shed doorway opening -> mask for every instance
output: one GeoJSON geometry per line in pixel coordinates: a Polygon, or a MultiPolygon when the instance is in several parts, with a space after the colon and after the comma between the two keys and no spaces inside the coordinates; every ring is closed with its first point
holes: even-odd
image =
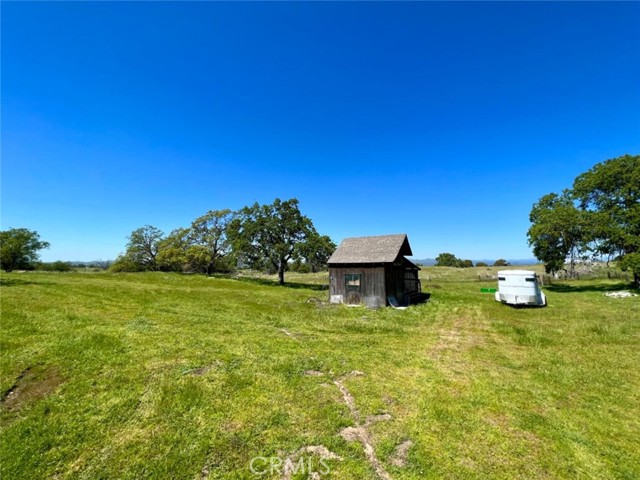
{"type": "Polygon", "coordinates": [[[360,304],[361,302],[362,274],[345,274],[345,281],[346,303],[349,304],[360,304]]]}

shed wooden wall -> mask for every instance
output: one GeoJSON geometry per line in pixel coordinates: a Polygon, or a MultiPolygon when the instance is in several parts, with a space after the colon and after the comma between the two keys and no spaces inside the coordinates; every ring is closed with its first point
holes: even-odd
{"type": "MultiPolygon", "coordinates": [[[[329,270],[330,284],[330,296],[342,296],[341,303],[347,303],[346,295],[345,274],[361,274],[361,302],[368,306],[386,306],[388,296],[393,296],[401,303],[408,303],[411,286],[405,280],[405,276],[409,270],[403,265],[395,265],[390,263],[382,265],[371,265],[365,266],[356,264],[348,265],[330,266],[329,270]]],[[[416,280],[415,285],[418,285],[417,269],[413,274],[416,280]]]]}
{"type": "Polygon", "coordinates": [[[369,306],[385,306],[387,296],[385,286],[385,266],[340,265],[335,267],[330,266],[329,270],[330,284],[330,295],[341,295],[346,302],[346,297],[345,274],[361,274],[361,299],[363,303],[369,306]]]}

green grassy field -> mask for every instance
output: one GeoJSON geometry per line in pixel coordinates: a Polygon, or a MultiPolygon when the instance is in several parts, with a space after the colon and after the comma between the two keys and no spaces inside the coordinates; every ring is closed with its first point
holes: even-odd
{"type": "Polygon", "coordinates": [[[3,393],[1,409],[0,476],[4,479],[35,478],[313,478],[367,479],[553,478],[640,479],[640,297],[621,299],[606,298],[602,293],[627,287],[607,280],[555,284],[545,288],[550,307],[542,309],[515,309],[495,303],[491,294],[480,294],[480,287],[494,287],[494,282],[474,282],[479,269],[422,269],[423,289],[432,293],[431,302],[405,310],[350,308],[317,303],[328,295],[319,286],[327,274],[287,276],[292,286],[277,287],[268,279],[233,279],[167,274],[16,273],[0,275],[2,311],[0,389],[3,393]],[[277,466],[288,458],[297,472],[277,466]]]}

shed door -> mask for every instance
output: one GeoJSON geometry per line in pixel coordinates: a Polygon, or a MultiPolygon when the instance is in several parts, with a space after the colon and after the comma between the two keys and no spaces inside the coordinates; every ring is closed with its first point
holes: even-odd
{"type": "Polygon", "coordinates": [[[345,274],[345,281],[346,303],[349,304],[360,304],[361,302],[362,274],[345,274]]]}

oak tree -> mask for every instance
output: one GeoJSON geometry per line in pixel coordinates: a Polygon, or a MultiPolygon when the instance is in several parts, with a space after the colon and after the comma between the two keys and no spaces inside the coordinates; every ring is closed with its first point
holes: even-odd
{"type": "Polygon", "coordinates": [[[42,249],[49,248],[50,244],[48,242],[40,240],[40,236],[36,231],[32,231],[25,228],[14,228],[0,232],[0,265],[2,269],[8,272],[17,269],[31,269],[38,258],[38,251],[42,249]]]}
{"type": "Polygon", "coordinates": [[[272,269],[278,273],[279,283],[284,285],[284,275],[290,260],[297,258],[300,254],[298,245],[304,242],[316,232],[311,220],[300,212],[297,199],[293,198],[285,201],[276,198],[272,204],[261,205],[256,202],[251,206],[244,207],[231,222],[229,228],[229,237],[235,251],[243,262],[254,268],[265,269],[272,269]]]}

